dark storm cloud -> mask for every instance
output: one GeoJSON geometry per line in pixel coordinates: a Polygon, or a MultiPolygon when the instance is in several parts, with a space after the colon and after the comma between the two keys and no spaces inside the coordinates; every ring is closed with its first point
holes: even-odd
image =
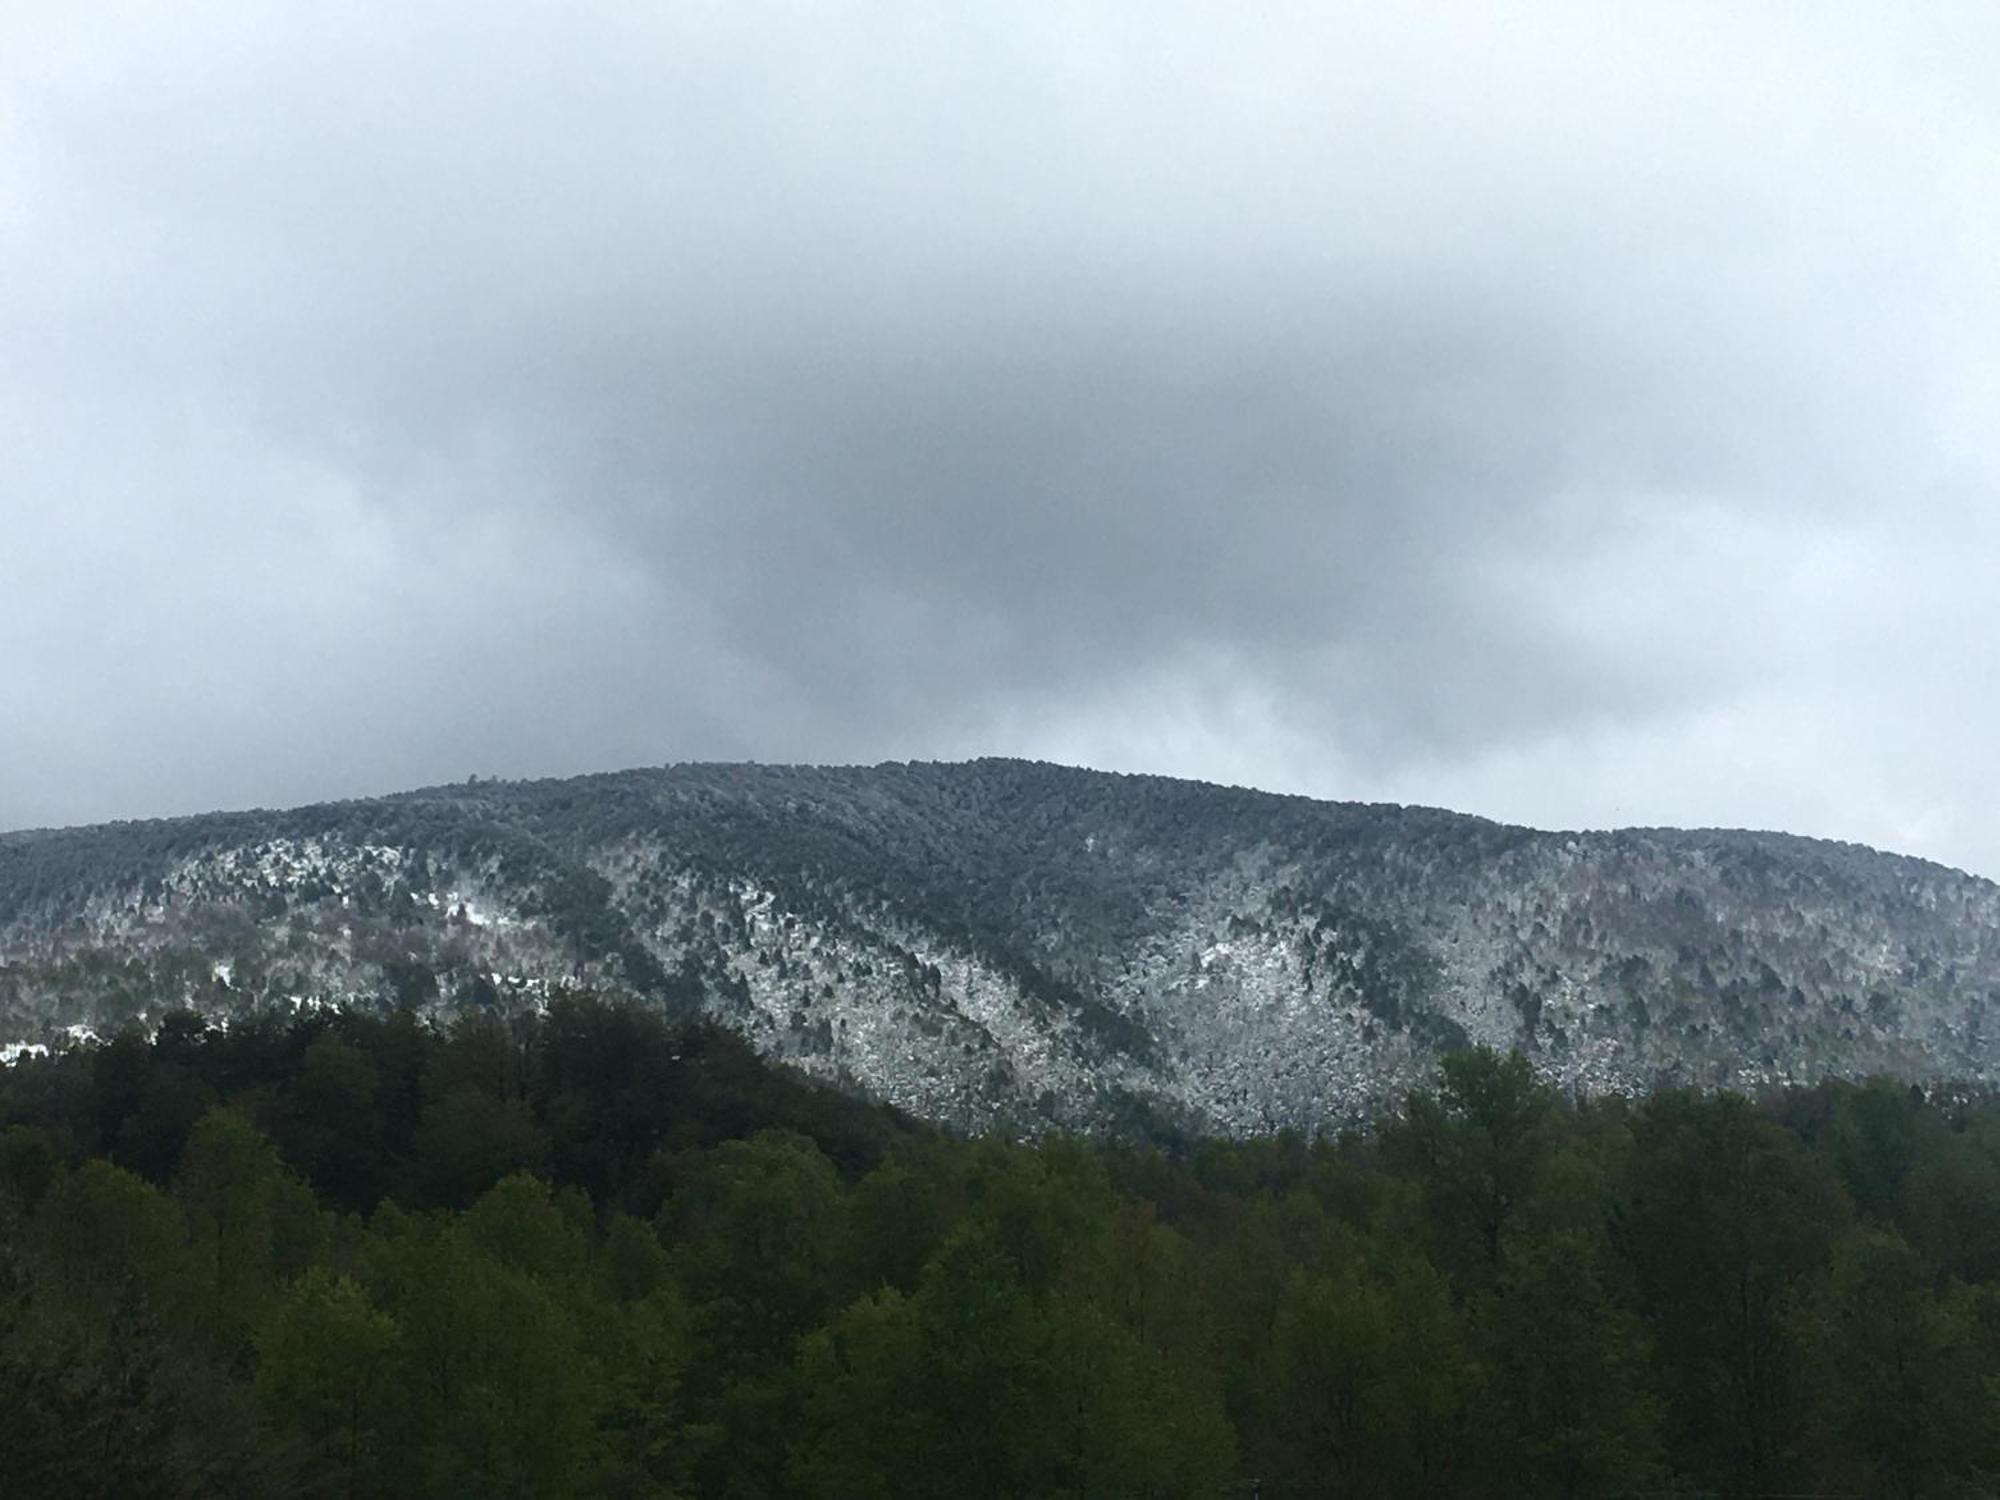
{"type": "Polygon", "coordinates": [[[1279,7],[1229,21],[1196,6],[387,8],[332,14],[221,4],[25,15],[0,66],[0,440],[8,583],[0,612],[17,726],[0,737],[0,825],[342,793],[478,772],[550,772],[696,756],[831,759],[1008,751],[1458,806],[1550,822],[1733,820],[1868,838],[2000,871],[2000,831],[1957,730],[1997,663],[1985,564],[1994,535],[1995,117],[1976,60],[1995,23],[1971,4],[1904,26],[1835,6],[1794,27],[1696,7],[1648,21],[1547,4],[1493,22],[1454,7],[1279,7]]]}

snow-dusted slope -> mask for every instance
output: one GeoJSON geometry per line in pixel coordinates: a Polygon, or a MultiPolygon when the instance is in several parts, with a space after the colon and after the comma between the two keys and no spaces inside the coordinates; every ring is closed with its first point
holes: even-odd
{"type": "Polygon", "coordinates": [[[1993,1079],[2000,1057],[2000,887],[1915,860],[1784,836],[1718,832],[1539,833],[1428,810],[1321,803],[1187,783],[997,762],[833,770],[700,765],[560,782],[464,785],[364,803],[0,837],[0,1048],[58,1047],[184,1006],[226,1016],[270,1005],[414,1005],[427,1010],[535,1005],[571,988],[620,993],[715,1016],[771,1053],[938,1119],[970,1126],[1100,1125],[1137,1112],[1202,1130],[1332,1126],[1426,1075],[1438,1051],[1470,1040],[1522,1047],[1564,1085],[1611,1090],[1668,1079],[1707,1084],[1885,1071],[1920,1078],[1993,1079]]]}

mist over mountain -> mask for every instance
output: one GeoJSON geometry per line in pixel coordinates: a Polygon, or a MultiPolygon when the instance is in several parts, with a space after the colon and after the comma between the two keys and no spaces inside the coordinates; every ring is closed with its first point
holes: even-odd
{"type": "Polygon", "coordinates": [[[1017,760],[844,768],[691,765],[552,781],[478,782],[314,807],[0,835],[0,1039],[7,1053],[68,1046],[185,1006],[222,1019],[272,1005],[514,1010],[582,989],[715,1018],[765,1054],[962,1128],[1111,1127],[1139,1121],[1225,1133],[1328,1128],[1365,1115],[1428,1075],[1440,1053],[1471,1042],[1523,1050],[1552,1081],[1593,1093],[1670,1083],[1741,1086],[1881,1072],[1918,1081],[1991,1081],[2000,1069],[2000,886],[1921,860],[1787,835],[1723,831],[1543,832],[1430,809],[1332,802],[1017,760]]]}

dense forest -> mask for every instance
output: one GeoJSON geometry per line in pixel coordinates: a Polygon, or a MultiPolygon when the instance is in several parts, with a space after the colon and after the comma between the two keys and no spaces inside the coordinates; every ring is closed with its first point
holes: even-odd
{"type": "Polygon", "coordinates": [[[1724,831],[1541,832],[1428,809],[1333,802],[1008,760],[844,768],[688,765],[551,781],[473,783],[319,807],[0,835],[0,1056],[110,1035],[182,1007],[237,1025],[272,1007],[413,1008],[430,1017],[539,1010],[563,994],[623,999],[723,1024],[770,1057],[965,1133],[1119,1132],[1146,1115],[1191,1134],[1323,1133],[1378,1116],[1458,1048],[1522,1049],[1567,1094],[1812,1083],[1827,1077],[2000,1084],[2000,886],[1923,862],[1823,841],[1724,831]]]}
{"type": "Polygon", "coordinates": [[[2000,1102],[1839,1083],[1751,1100],[1685,1091],[1574,1104],[1540,1083],[1520,1055],[1451,1054],[1434,1085],[1371,1133],[1337,1139],[1021,1141],[953,1137],[763,1063],[731,1035],[621,1006],[567,1000],[542,1015],[428,1026],[408,1014],[320,1014],[211,1027],[194,1016],[0,1071],[0,1494],[28,1496],[1569,1496],[1684,1495],[1967,1496],[2000,1493],[2000,1102]]]}

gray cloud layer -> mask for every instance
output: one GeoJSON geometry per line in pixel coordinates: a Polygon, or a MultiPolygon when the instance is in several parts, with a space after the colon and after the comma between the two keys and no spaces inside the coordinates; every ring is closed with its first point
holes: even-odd
{"type": "Polygon", "coordinates": [[[2000,404],[2000,13],[1970,0],[1898,19],[1879,6],[1667,8],[1279,5],[1243,15],[1160,4],[293,7],[246,3],[13,8],[0,37],[0,827],[345,794],[480,773],[552,773],[702,756],[829,760],[1016,752],[1343,795],[1429,801],[1542,823],[1739,822],[1869,840],[2000,874],[2000,812],[1986,792],[1999,660],[2000,404]]]}

